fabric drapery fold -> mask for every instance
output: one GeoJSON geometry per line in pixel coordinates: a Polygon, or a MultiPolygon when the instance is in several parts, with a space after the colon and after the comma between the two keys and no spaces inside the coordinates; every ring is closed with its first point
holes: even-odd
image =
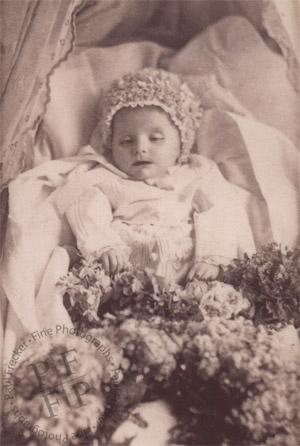
{"type": "Polygon", "coordinates": [[[17,27],[10,28],[10,22],[16,14],[16,2],[4,1],[1,5],[1,15],[3,20],[7,19],[3,45],[3,63],[1,73],[5,69],[2,79],[4,80],[0,110],[1,122],[1,151],[2,171],[1,186],[3,187],[21,171],[25,168],[25,157],[29,153],[34,142],[34,136],[49,99],[49,78],[54,69],[64,60],[73,49],[75,38],[75,29],[74,25],[75,17],[81,7],[85,4],[85,0],[58,1],[24,1],[20,6],[22,21],[17,22],[17,27]],[[17,44],[15,48],[11,48],[12,34],[17,44]],[[9,49],[13,49],[13,55],[9,56],[9,49]]]}

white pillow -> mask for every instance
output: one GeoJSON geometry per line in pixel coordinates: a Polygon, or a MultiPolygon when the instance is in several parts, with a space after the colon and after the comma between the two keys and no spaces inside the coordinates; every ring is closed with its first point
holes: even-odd
{"type": "Polygon", "coordinates": [[[159,59],[162,55],[170,54],[170,50],[150,42],[134,42],[106,48],[94,48],[81,50],[72,56],[56,70],[50,81],[50,99],[44,119],[43,126],[51,141],[52,149],[55,158],[76,154],[79,148],[89,142],[90,135],[96,124],[98,103],[102,90],[107,88],[112,81],[128,72],[137,70],[146,66],[157,66],[159,59]]]}

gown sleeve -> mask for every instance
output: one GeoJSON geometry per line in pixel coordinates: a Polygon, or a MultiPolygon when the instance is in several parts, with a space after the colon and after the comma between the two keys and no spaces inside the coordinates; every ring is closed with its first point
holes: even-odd
{"type": "Polygon", "coordinates": [[[106,195],[96,185],[87,190],[74,202],[70,205],[66,211],[66,217],[76,238],[78,248],[84,256],[94,255],[100,257],[103,253],[112,248],[121,249],[126,249],[126,246],[118,234],[110,227],[113,220],[112,207],[106,195]]]}

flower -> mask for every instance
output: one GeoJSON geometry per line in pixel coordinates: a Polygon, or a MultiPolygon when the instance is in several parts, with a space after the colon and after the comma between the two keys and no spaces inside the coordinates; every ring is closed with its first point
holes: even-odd
{"type": "Polygon", "coordinates": [[[153,378],[159,381],[170,376],[171,372],[175,369],[176,365],[175,355],[179,350],[179,345],[165,332],[157,328],[151,327],[151,322],[145,321],[138,321],[133,319],[129,319],[122,324],[119,329],[119,333],[120,337],[119,344],[124,352],[125,356],[131,358],[133,355],[139,365],[138,369],[143,375],[146,367],[147,373],[148,375],[148,370],[155,369],[155,372],[153,378]],[[128,349],[133,343],[133,349],[128,349]],[[139,354],[139,358],[135,357],[139,354]]]}
{"type": "Polygon", "coordinates": [[[251,306],[250,301],[239,292],[235,290],[232,286],[218,281],[210,282],[207,286],[207,290],[201,298],[199,307],[205,319],[206,318],[216,316],[221,316],[227,319],[237,316],[248,311],[251,306]]]}

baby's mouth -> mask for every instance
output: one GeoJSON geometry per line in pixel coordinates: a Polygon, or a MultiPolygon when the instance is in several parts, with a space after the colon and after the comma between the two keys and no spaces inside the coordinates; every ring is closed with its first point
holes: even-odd
{"type": "Polygon", "coordinates": [[[133,163],[133,166],[137,167],[140,166],[144,166],[152,164],[152,162],[151,161],[147,161],[143,160],[145,161],[135,161],[137,162],[133,163]]]}

